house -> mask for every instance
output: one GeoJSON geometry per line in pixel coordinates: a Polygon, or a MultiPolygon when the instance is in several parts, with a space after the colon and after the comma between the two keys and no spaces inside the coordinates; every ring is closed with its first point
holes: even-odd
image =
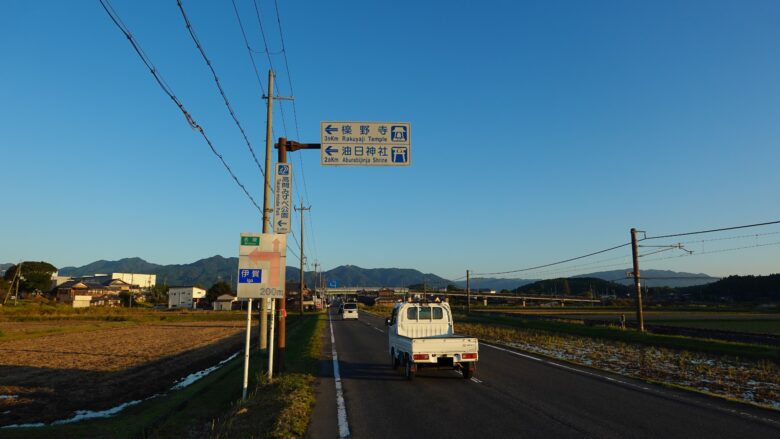
{"type": "Polygon", "coordinates": [[[218,311],[228,311],[238,309],[240,308],[237,297],[229,294],[225,294],[217,297],[217,298],[212,304],[213,310],[218,311]]]}
{"type": "Polygon", "coordinates": [[[204,299],[206,295],[206,290],[195,286],[181,286],[179,287],[170,287],[168,294],[169,299],[168,304],[169,309],[179,308],[188,309],[196,309],[197,305],[201,299],[204,299]]]}
{"type": "Polygon", "coordinates": [[[85,278],[71,280],[63,283],[56,288],[56,295],[57,301],[76,307],[99,306],[120,306],[121,302],[120,293],[132,294],[135,286],[119,279],[109,279],[105,277],[89,277],[85,278]]]}

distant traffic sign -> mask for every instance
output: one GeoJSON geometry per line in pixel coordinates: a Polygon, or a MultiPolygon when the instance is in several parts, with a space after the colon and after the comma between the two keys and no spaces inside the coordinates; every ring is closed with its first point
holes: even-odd
{"type": "Polygon", "coordinates": [[[274,220],[274,232],[284,234],[289,233],[290,228],[292,205],[292,166],[288,163],[277,163],[275,171],[274,220]]]}
{"type": "Polygon", "coordinates": [[[286,234],[270,234],[242,233],[239,255],[237,295],[240,298],[284,298],[284,285],[286,262],[286,234]]]}
{"type": "Polygon", "coordinates": [[[359,122],[330,121],[321,123],[321,165],[361,166],[409,166],[411,162],[411,131],[409,122],[359,122]]]}

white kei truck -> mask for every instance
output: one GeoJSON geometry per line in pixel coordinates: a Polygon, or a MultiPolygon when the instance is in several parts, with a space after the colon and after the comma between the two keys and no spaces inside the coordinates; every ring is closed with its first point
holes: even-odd
{"type": "Polygon", "coordinates": [[[478,340],[475,338],[455,335],[451,310],[448,303],[410,302],[396,303],[390,316],[384,321],[388,329],[388,346],[391,363],[394,370],[403,365],[405,378],[412,380],[419,368],[449,368],[459,370],[466,379],[472,378],[478,358],[478,340]]]}

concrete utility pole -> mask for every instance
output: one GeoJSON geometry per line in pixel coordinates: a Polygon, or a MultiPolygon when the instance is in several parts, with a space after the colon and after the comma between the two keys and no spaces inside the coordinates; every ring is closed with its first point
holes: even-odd
{"type": "MultiPolygon", "coordinates": [[[[265,175],[263,205],[263,216],[262,233],[270,233],[270,214],[271,210],[269,206],[270,202],[272,164],[271,160],[272,138],[272,116],[274,75],[273,71],[269,69],[268,82],[267,109],[266,132],[265,175]]],[[[267,310],[268,310],[268,299],[262,298],[260,301],[260,316],[259,327],[260,349],[264,351],[267,350],[268,336],[267,330],[268,322],[267,310]]]]}
{"type": "Polygon", "coordinates": [[[471,313],[470,312],[470,272],[468,269],[466,272],[466,283],[467,303],[467,314],[471,313]]]}
{"type": "Polygon", "coordinates": [[[303,200],[301,200],[301,208],[293,208],[297,211],[301,211],[301,227],[300,231],[301,235],[300,240],[301,247],[300,258],[300,307],[299,312],[302,316],[304,312],[304,293],[305,283],[304,260],[304,214],[306,210],[311,210],[311,206],[305,208],[303,205],[303,200]]]}
{"type": "Polygon", "coordinates": [[[642,296],[640,278],[638,248],[636,236],[637,230],[633,227],[630,231],[631,235],[632,252],[633,260],[633,274],[635,287],[636,301],[636,309],[638,328],[639,332],[644,332],[644,324],[642,302],[642,296]]]}

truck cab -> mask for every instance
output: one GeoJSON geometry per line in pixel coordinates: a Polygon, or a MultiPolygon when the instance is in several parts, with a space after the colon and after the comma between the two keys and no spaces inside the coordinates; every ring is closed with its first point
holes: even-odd
{"type": "Polygon", "coordinates": [[[404,373],[407,379],[412,379],[419,368],[451,368],[460,371],[464,378],[470,378],[475,370],[475,365],[478,358],[478,339],[455,335],[451,310],[448,303],[407,302],[396,304],[385,322],[388,328],[388,347],[391,364],[394,368],[404,366],[404,373]]]}

